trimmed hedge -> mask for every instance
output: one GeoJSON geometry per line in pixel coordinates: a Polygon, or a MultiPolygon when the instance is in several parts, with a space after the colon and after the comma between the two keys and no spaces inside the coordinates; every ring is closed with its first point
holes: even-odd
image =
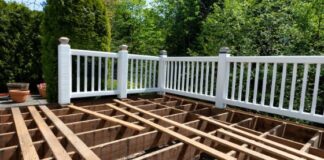
{"type": "Polygon", "coordinates": [[[58,39],[63,36],[70,38],[70,44],[72,48],[94,50],[108,51],[110,47],[110,28],[107,14],[107,10],[103,0],[89,0],[85,1],[81,0],[74,1],[66,0],[47,0],[47,4],[44,9],[45,13],[42,25],[42,60],[44,76],[48,88],[47,91],[47,98],[49,102],[56,102],[57,100],[58,89],[57,56],[58,39]]]}
{"type": "Polygon", "coordinates": [[[10,3],[0,0],[0,92],[7,92],[6,83],[11,82],[29,82],[31,87],[30,87],[32,91],[36,92],[36,84],[42,81],[42,74],[41,65],[40,58],[41,60],[40,45],[40,26],[43,14],[42,12],[34,11],[29,10],[28,8],[20,4],[10,2],[10,3]]]}

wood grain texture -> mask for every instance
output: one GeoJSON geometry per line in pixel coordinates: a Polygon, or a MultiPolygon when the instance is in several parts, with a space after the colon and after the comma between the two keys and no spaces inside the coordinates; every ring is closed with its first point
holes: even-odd
{"type": "Polygon", "coordinates": [[[130,123],[126,121],[125,121],[112,117],[99,113],[89,110],[79,107],[71,105],[67,106],[72,109],[80,111],[94,116],[105,120],[117,123],[126,127],[131,128],[138,131],[141,131],[145,129],[146,128],[135,124],[130,123]]]}
{"type": "MultiPolygon", "coordinates": [[[[208,146],[193,140],[176,132],[170,130],[162,126],[143,118],[136,115],[118,107],[111,104],[107,104],[107,106],[108,106],[127,115],[140,121],[152,127],[175,138],[176,138],[185,143],[193,146],[199,149],[200,150],[220,159],[231,160],[232,160],[236,159],[227,155],[208,146]]],[[[122,101],[118,101],[116,102],[120,102],[122,101]]]]}
{"type": "Polygon", "coordinates": [[[71,160],[71,158],[66,151],[52,131],[43,119],[39,113],[34,106],[28,106],[28,109],[38,127],[47,143],[54,155],[56,159],[63,160],[71,160]]]}
{"type": "Polygon", "coordinates": [[[43,112],[53,123],[62,133],[69,141],[74,147],[77,151],[84,159],[89,160],[98,160],[100,159],[84,142],[77,136],[73,133],[71,129],[66,126],[47,106],[41,106],[39,107],[43,112]]]}
{"type": "Polygon", "coordinates": [[[28,131],[28,129],[22,116],[19,108],[11,108],[12,112],[16,130],[19,141],[19,146],[21,150],[23,158],[26,160],[35,160],[39,159],[37,152],[34,146],[30,135],[28,131]]]}

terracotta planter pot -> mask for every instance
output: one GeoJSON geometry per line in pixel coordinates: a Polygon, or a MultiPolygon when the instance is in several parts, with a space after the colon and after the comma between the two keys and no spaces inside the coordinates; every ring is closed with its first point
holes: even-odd
{"type": "Polygon", "coordinates": [[[10,96],[9,95],[8,93],[0,93],[0,97],[10,96]]]}
{"type": "Polygon", "coordinates": [[[46,98],[46,88],[43,88],[38,85],[37,86],[38,90],[41,97],[46,98]]]}
{"type": "Polygon", "coordinates": [[[25,91],[29,90],[29,83],[7,83],[7,85],[8,91],[13,90],[20,90],[25,91]]]}
{"type": "Polygon", "coordinates": [[[30,92],[28,89],[28,91],[14,90],[10,90],[9,93],[11,99],[15,102],[21,103],[26,101],[29,96],[30,92]]]}

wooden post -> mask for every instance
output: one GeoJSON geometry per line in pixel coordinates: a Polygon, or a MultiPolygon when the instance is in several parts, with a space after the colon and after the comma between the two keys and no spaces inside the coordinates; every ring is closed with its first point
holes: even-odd
{"type": "Polygon", "coordinates": [[[220,49],[219,56],[217,72],[217,76],[216,93],[216,102],[215,104],[217,108],[225,108],[225,104],[223,100],[226,98],[227,90],[228,76],[229,76],[227,60],[226,60],[229,56],[230,58],[230,51],[228,47],[223,47],[220,49]]]}
{"type": "Polygon", "coordinates": [[[71,56],[71,48],[69,44],[69,38],[65,37],[62,37],[58,40],[60,41],[60,45],[58,47],[58,100],[59,104],[63,105],[64,104],[69,104],[70,102],[71,87],[72,81],[72,77],[71,56]]]}
{"type": "Polygon", "coordinates": [[[167,51],[165,50],[161,50],[160,53],[159,67],[158,76],[158,87],[161,91],[160,90],[159,94],[164,95],[165,93],[164,88],[165,90],[166,74],[166,64],[164,59],[167,58],[167,51]]]}
{"type": "Polygon", "coordinates": [[[117,78],[117,86],[119,93],[118,98],[127,98],[127,89],[128,71],[128,49],[127,51],[128,46],[126,45],[121,45],[120,47],[120,51],[117,53],[119,54],[118,61],[117,78]]]}

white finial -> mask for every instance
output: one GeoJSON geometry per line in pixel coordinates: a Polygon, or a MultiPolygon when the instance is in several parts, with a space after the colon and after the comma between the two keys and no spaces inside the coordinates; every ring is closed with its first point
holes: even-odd
{"type": "Polygon", "coordinates": [[[59,40],[61,44],[68,44],[69,42],[69,38],[65,37],[60,37],[59,40]]]}
{"type": "Polygon", "coordinates": [[[128,48],[128,46],[124,44],[125,45],[121,45],[120,48],[119,46],[120,50],[127,50],[128,48]]]}

